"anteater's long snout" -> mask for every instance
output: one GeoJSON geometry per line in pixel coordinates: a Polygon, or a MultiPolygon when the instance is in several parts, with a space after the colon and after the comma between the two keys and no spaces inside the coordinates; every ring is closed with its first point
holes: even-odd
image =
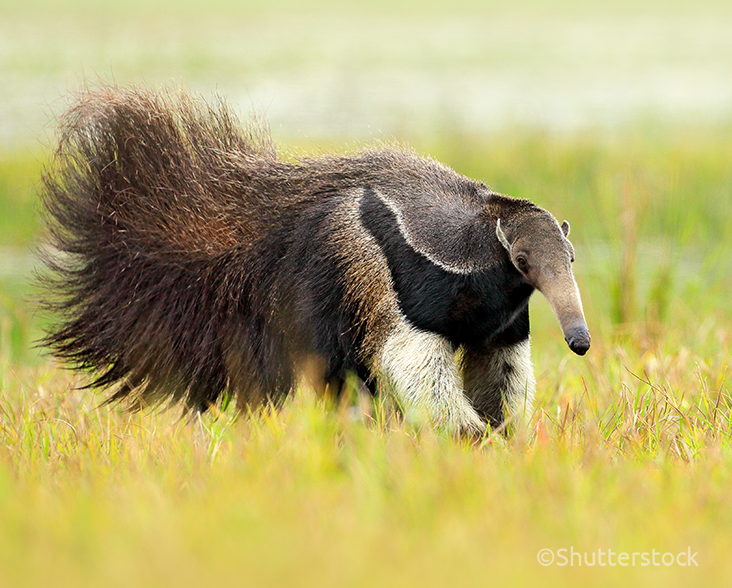
{"type": "Polygon", "coordinates": [[[589,350],[591,343],[591,336],[584,317],[579,290],[573,277],[571,273],[562,280],[554,281],[550,284],[544,284],[539,289],[547,299],[552,310],[559,322],[566,341],[571,350],[578,355],[583,355],[589,350]]]}

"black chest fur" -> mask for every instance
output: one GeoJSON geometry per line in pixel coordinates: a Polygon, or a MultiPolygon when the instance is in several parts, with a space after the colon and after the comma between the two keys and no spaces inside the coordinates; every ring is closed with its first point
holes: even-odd
{"type": "MultiPolygon", "coordinates": [[[[402,313],[417,328],[443,335],[455,345],[481,346],[493,344],[511,344],[526,339],[529,333],[528,300],[534,289],[524,282],[505,254],[489,269],[468,274],[459,274],[447,271],[411,247],[401,233],[395,213],[368,188],[364,193],[360,208],[361,222],[378,243],[386,257],[402,313]]],[[[425,219],[425,222],[439,222],[439,219],[425,219]]]]}

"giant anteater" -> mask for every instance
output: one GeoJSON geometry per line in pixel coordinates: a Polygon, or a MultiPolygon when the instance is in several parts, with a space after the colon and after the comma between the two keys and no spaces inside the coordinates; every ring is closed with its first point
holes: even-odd
{"type": "Polygon", "coordinates": [[[161,399],[180,400],[190,408],[204,410],[226,394],[235,395],[242,408],[280,399],[296,388],[306,365],[317,381],[338,391],[353,373],[374,392],[389,389],[403,404],[446,430],[476,434],[526,410],[535,388],[530,356],[528,302],[535,288],[546,296],[573,351],[584,355],[591,343],[571,265],[575,253],[567,238],[569,226],[527,200],[500,195],[436,162],[400,148],[379,148],[353,154],[294,160],[279,157],[262,124],[242,125],[222,102],[210,105],[186,93],[107,87],[82,93],[73,107],[62,117],[59,149],[44,175],[44,198],[52,244],[46,281],[54,295],[48,303],[60,319],[45,340],[60,358],[96,374],[92,387],[116,385],[112,397],[144,404],[161,399]]]}

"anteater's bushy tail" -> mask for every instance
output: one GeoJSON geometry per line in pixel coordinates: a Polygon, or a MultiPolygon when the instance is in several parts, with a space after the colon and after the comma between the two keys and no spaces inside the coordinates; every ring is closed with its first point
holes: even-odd
{"type": "Polygon", "coordinates": [[[228,389],[256,402],[263,392],[289,389],[291,378],[276,340],[269,339],[256,315],[257,301],[249,299],[249,280],[266,280],[264,269],[258,273],[251,249],[263,231],[276,222],[278,204],[267,181],[284,164],[277,159],[267,133],[256,126],[244,127],[221,102],[212,107],[183,93],[162,93],[107,88],[81,94],[75,106],[62,118],[60,145],[54,160],[44,174],[44,204],[47,212],[51,246],[45,260],[51,271],[43,278],[50,296],[48,304],[60,321],[45,339],[57,356],[96,374],[91,386],[119,385],[113,399],[127,398],[137,404],[165,398],[181,400],[190,408],[205,409],[228,389]]]}

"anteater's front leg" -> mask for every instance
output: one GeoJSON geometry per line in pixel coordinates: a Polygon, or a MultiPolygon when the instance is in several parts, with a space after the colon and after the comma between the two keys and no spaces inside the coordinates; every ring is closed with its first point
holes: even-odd
{"type": "Polygon", "coordinates": [[[500,426],[507,417],[517,424],[523,424],[530,415],[535,388],[535,380],[531,358],[530,339],[526,339],[515,344],[477,348],[465,347],[461,362],[465,392],[475,408],[494,428],[500,426]]]}
{"type": "Polygon", "coordinates": [[[442,336],[414,328],[402,320],[393,329],[387,338],[378,359],[379,372],[401,403],[408,419],[429,420],[434,426],[456,433],[479,435],[485,431],[486,426],[464,393],[461,376],[455,361],[453,345],[442,336]]]}

